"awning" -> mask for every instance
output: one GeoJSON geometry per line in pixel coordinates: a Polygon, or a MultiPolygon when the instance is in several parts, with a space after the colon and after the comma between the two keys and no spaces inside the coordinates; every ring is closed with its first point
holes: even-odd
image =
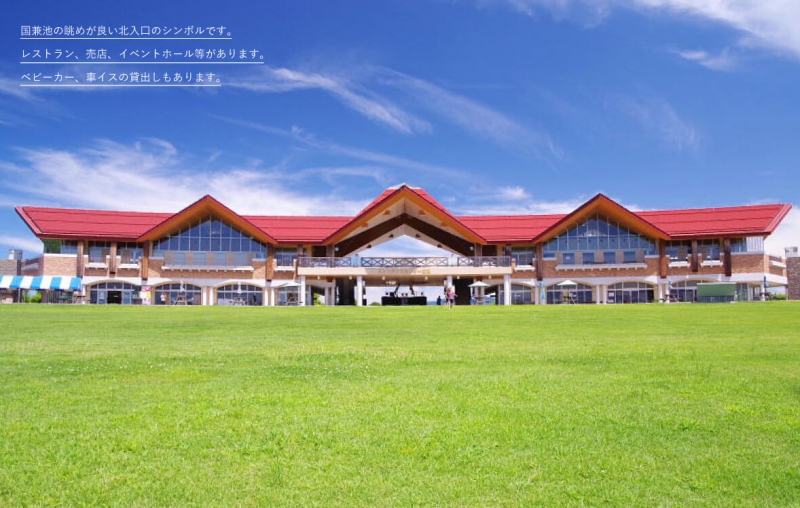
{"type": "Polygon", "coordinates": [[[80,290],[82,282],[82,278],[74,277],[42,276],[2,276],[0,279],[0,289],[30,289],[53,290],[80,290]]]}

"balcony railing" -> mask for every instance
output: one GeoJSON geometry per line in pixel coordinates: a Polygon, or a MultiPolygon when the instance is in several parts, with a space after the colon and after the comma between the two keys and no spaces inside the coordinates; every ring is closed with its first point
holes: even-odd
{"type": "Polygon", "coordinates": [[[157,252],[155,257],[161,254],[164,260],[164,267],[168,269],[201,270],[215,270],[238,269],[247,268],[252,269],[254,254],[250,252],[196,252],[174,251],[166,251],[162,252],[157,252]]]}
{"type": "Polygon", "coordinates": [[[505,256],[451,257],[357,257],[352,257],[302,257],[298,259],[299,266],[305,268],[338,268],[342,267],[387,268],[409,268],[463,266],[472,267],[510,267],[512,258],[505,256]]]}

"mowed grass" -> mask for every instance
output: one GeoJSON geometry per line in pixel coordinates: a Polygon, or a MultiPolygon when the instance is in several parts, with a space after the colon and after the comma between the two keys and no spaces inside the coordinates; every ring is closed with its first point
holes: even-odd
{"type": "Polygon", "coordinates": [[[408,308],[158,308],[26,305],[0,307],[0,506],[253,506],[800,506],[800,306],[793,301],[754,304],[506,307],[408,308]]]}

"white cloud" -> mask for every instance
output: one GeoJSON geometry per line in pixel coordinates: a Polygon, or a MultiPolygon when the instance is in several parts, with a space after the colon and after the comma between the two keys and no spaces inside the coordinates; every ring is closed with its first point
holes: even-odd
{"type": "MultiPolygon", "coordinates": [[[[464,172],[448,167],[431,164],[380,152],[357,148],[317,139],[315,135],[305,132],[301,127],[293,126],[289,131],[248,121],[225,117],[214,116],[214,118],[233,124],[261,131],[271,135],[290,138],[306,146],[329,154],[346,156],[358,160],[380,165],[383,169],[392,168],[404,171],[403,175],[407,177],[409,171],[415,172],[418,179],[423,179],[431,175],[448,178],[468,179],[469,175],[464,172]]],[[[382,178],[390,178],[391,174],[385,174],[382,178]]]]}
{"type": "Polygon", "coordinates": [[[673,107],[665,100],[658,98],[644,98],[622,97],[617,99],[612,106],[636,122],[641,127],[652,136],[660,141],[664,145],[679,150],[696,147],[699,142],[699,137],[695,129],[681,117],[673,107]]]}
{"type": "Polygon", "coordinates": [[[30,257],[30,254],[39,254],[43,252],[43,244],[40,240],[33,236],[28,237],[24,237],[9,235],[0,235],[0,245],[6,245],[18,249],[23,249],[26,259],[30,257]]]}
{"type": "Polygon", "coordinates": [[[679,15],[714,21],[728,26],[742,34],[739,44],[743,46],[761,46],[792,54],[796,57],[800,57],[800,32],[797,28],[800,24],[800,3],[796,0],[478,0],[478,5],[495,4],[504,4],[521,13],[531,16],[538,9],[547,10],[558,17],[575,12],[582,15],[587,10],[596,13],[599,20],[613,9],[625,9],[657,14],[664,13],[679,15]]]}
{"type": "Polygon", "coordinates": [[[738,64],[737,60],[730,53],[727,48],[717,55],[701,50],[674,50],[673,52],[686,60],[697,63],[711,70],[720,71],[729,71],[735,69],[738,64]]]}
{"type": "Polygon", "coordinates": [[[380,82],[400,89],[408,94],[419,104],[471,133],[499,144],[529,153],[544,159],[561,159],[563,155],[562,151],[547,133],[524,126],[505,115],[497,111],[461,95],[451,92],[423,80],[395,71],[383,68],[378,70],[380,82]]]}
{"type": "Polygon", "coordinates": [[[265,68],[258,77],[230,82],[228,85],[258,92],[279,93],[312,89],[322,90],[332,95],[346,106],[373,121],[387,126],[403,134],[418,134],[431,132],[433,128],[431,123],[418,117],[399,105],[399,101],[387,98],[387,92],[396,94],[399,90],[415,107],[421,107],[472,134],[495,143],[547,159],[559,159],[563,156],[561,150],[547,133],[522,125],[500,112],[461,95],[446,90],[427,81],[383,67],[367,66],[352,66],[336,73],[306,72],[284,68],[265,68]]]}
{"type": "Polygon", "coordinates": [[[21,151],[22,163],[14,164],[4,163],[0,166],[11,178],[5,183],[8,188],[29,197],[33,197],[49,205],[56,203],[68,206],[146,211],[178,211],[206,194],[210,194],[237,212],[245,214],[308,215],[338,215],[354,213],[362,208],[366,202],[350,200],[340,195],[326,194],[317,196],[291,190],[284,185],[280,175],[254,169],[233,167],[198,171],[193,163],[187,162],[173,145],[163,140],[149,139],[128,146],[104,140],[98,141],[94,147],[78,151],[43,149],[26,149],[21,151]],[[26,178],[13,178],[23,174],[26,178]]]}
{"type": "Polygon", "coordinates": [[[784,249],[787,247],[800,247],[800,209],[797,204],[792,209],[785,218],[772,235],[767,238],[765,242],[765,250],[771,254],[783,256],[785,253],[784,249]]]}
{"type": "Polygon", "coordinates": [[[325,75],[318,73],[311,73],[283,68],[266,67],[258,79],[231,81],[225,85],[261,92],[277,93],[308,89],[318,89],[329,93],[350,108],[375,122],[385,125],[397,131],[407,134],[430,131],[430,124],[406,112],[386,99],[364,89],[361,85],[341,76],[325,75]]]}

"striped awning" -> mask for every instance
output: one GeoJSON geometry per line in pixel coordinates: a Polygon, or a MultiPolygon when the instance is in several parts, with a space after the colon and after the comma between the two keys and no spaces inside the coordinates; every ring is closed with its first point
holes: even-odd
{"type": "Polygon", "coordinates": [[[53,290],[80,290],[82,279],[77,277],[41,276],[2,276],[0,279],[0,289],[30,289],[53,290]]]}

